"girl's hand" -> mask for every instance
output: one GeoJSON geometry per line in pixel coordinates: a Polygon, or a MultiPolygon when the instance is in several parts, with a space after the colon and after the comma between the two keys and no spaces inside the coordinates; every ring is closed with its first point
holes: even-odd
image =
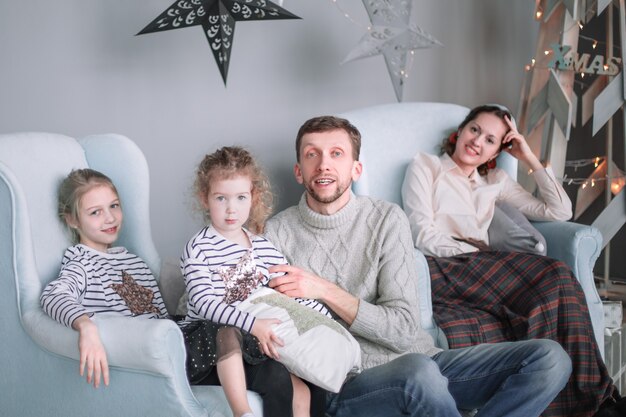
{"type": "Polygon", "coordinates": [[[109,386],[109,369],[105,350],[100,338],[98,328],[88,316],[84,315],[74,321],[73,326],[79,333],[79,349],[80,357],[79,372],[82,377],[85,373],[85,367],[87,371],[86,378],[88,383],[93,383],[94,387],[99,388],[101,376],[105,385],[109,386]]]}
{"type": "Polygon", "coordinates": [[[257,318],[251,330],[251,334],[257,338],[262,352],[269,357],[273,359],[278,359],[279,355],[276,348],[276,345],[283,347],[284,345],[283,341],[276,335],[272,329],[272,325],[281,323],[281,321],[277,319],[261,319],[257,318]]]}
{"type": "Polygon", "coordinates": [[[504,120],[511,130],[504,136],[502,143],[503,149],[506,153],[507,152],[517,159],[526,163],[533,171],[538,170],[543,168],[543,166],[534,153],[533,153],[524,136],[519,133],[514,123],[509,118],[505,116],[504,120]]]}

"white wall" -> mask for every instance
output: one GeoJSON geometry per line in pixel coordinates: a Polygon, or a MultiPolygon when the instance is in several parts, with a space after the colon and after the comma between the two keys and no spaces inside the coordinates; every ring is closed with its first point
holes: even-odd
{"type": "MultiPolygon", "coordinates": [[[[396,101],[383,58],[379,56],[339,65],[363,34],[363,29],[347,20],[330,0],[285,0],[283,5],[303,20],[237,22],[227,88],[224,86],[204,35],[200,27],[137,36],[133,36],[171,4],[174,0],[2,0],[0,7],[0,132],[29,131],[49,131],[79,137],[87,134],[113,132],[124,134],[136,141],[147,157],[152,179],[151,201],[153,232],[157,247],[165,259],[177,258],[186,240],[199,228],[200,217],[191,213],[190,190],[194,168],[204,154],[224,145],[241,144],[252,150],[266,167],[279,195],[279,209],[294,203],[300,191],[291,174],[294,158],[294,135],[302,122],[313,116],[343,112],[354,108],[396,101]]],[[[534,0],[414,0],[412,21],[439,39],[445,46],[416,52],[414,65],[404,89],[404,101],[445,101],[471,106],[487,102],[500,102],[516,110],[525,66],[535,51],[538,24],[532,19],[534,0]]],[[[336,0],[357,21],[367,24],[367,15],[360,0],[336,0]]]]}

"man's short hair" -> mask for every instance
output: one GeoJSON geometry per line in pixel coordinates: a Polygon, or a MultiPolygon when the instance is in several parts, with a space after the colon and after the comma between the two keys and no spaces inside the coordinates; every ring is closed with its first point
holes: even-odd
{"type": "Polygon", "coordinates": [[[299,129],[296,140],[296,152],[297,162],[300,162],[300,151],[302,138],[305,134],[312,133],[318,133],[336,130],[343,130],[349,135],[352,146],[352,155],[354,160],[358,161],[360,153],[361,143],[361,135],[357,128],[345,119],[333,116],[319,116],[307,120],[299,129]]]}

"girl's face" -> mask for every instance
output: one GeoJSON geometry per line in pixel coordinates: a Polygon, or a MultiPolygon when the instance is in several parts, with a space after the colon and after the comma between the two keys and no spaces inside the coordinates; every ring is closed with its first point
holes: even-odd
{"type": "Polygon", "coordinates": [[[468,123],[459,133],[456,145],[455,150],[451,157],[462,170],[465,174],[470,175],[474,169],[497,156],[501,148],[502,141],[509,128],[504,121],[494,114],[490,113],[480,113],[476,118],[468,123]]]}
{"type": "Polygon", "coordinates": [[[252,183],[249,177],[245,176],[237,176],[227,179],[220,179],[212,181],[209,192],[206,198],[205,207],[208,210],[213,227],[223,236],[230,240],[234,240],[241,235],[241,228],[248,220],[250,213],[252,201],[252,183]]]}
{"type": "Polygon", "coordinates": [[[79,202],[77,219],[73,219],[69,215],[66,219],[70,227],[76,228],[80,237],[80,243],[99,251],[104,252],[117,240],[122,223],[123,217],[118,195],[109,187],[105,185],[99,185],[92,188],[83,195],[79,202]]]}

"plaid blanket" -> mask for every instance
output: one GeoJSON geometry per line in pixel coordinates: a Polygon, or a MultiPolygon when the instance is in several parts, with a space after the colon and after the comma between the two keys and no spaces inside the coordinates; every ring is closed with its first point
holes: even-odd
{"type": "Polygon", "coordinates": [[[478,252],[447,258],[427,257],[432,283],[434,319],[446,335],[451,348],[461,348],[485,342],[491,343],[538,338],[557,340],[569,354],[573,363],[573,372],[566,386],[542,415],[547,416],[592,416],[602,401],[612,394],[613,386],[595,340],[584,294],[580,285],[568,267],[563,263],[547,257],[513,252],[478,252]]]}

